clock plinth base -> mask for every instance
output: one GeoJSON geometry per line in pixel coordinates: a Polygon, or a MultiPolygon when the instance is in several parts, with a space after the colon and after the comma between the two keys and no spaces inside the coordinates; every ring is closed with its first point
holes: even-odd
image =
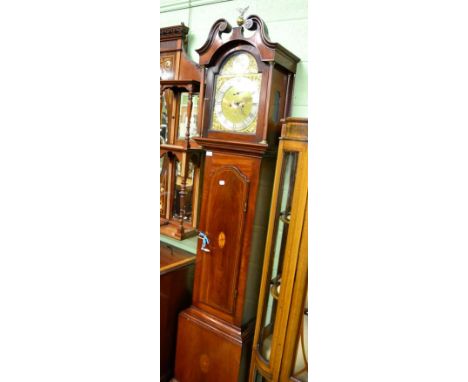
{"type": "Polygon", "coordinates": [[[175,379],[179,382],[242,382],[247,380],[251,353],[251,348],[253,337],[254,322],[249,323],[245,328],[239,328],[204,312],[193,306],[179,314],[175,375],[175,379]]]}

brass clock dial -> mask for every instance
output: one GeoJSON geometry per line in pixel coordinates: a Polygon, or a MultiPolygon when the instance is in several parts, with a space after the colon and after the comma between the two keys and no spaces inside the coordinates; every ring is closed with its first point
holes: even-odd
{"type": "MultiPolygon", "coordinates": [[[[219,124],[218,129],[247,133],[255,132],[258,111],[259,95],[259,76],[254,74],[257,78],[242,77],[222,78],[218,78],[218,87],[215,99],[214,118],[219,124]]],[[[213,128],[216,129],[216,124],[213,128]]]]}
{"type": "Polygon", "coordinates": [[[236,54],[227,60],[216,80],[214,103],[213,118],[211,130],[224,131],[251,134],[256,132],[258,110],[260,98],[261,79],[262,74],[258,72],[256,62],[250,54],[245,53],[236,54]]]}

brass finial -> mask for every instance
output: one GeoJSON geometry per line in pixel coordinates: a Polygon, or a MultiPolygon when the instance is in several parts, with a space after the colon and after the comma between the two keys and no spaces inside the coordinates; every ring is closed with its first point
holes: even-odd
{"type": "Polygon", "coordinates": [[[237,8],[237,10],[239,13],[239,17],[237,18],[237,22],[238,26],[242,26],[243,25],[245,21],[244,16],[245,12],[248,10],[249,6],[248,6],[244,8],[237,8]]]}

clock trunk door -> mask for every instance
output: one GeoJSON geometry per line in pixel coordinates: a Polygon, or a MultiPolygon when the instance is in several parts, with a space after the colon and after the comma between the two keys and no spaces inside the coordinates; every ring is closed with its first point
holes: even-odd
{"type": "Polygon", "coordinates": [[[200,242],[198,253],[201,263],[197,265],[199,272],[198,304],[212,313],[228,320],[235,315],[238,280],[241,257],[246,210],[249,191],[249,179],[235,166],[226,164],[212,167],[209,171],[208,181],[204,189],[203,202],[204,217],[200,228],[208,237],[210,243],[206,246],[209,251],[202,251],[200,242]]]}

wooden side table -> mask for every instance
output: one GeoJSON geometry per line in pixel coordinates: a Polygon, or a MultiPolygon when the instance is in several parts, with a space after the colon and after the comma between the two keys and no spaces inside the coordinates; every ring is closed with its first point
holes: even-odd
{"type": "Polygon", "coordinates": [[[160,241],[160,331],[161,335],[160,344],[160,355],[161,367],[160,378],[161,382],[166,382],[170,380],[173,375],[177,332],[177,320],[179,312],[189,307],[191,302],[193,285],[193,280],[195,261],[196,255],[166,243],[160,241]]]}

